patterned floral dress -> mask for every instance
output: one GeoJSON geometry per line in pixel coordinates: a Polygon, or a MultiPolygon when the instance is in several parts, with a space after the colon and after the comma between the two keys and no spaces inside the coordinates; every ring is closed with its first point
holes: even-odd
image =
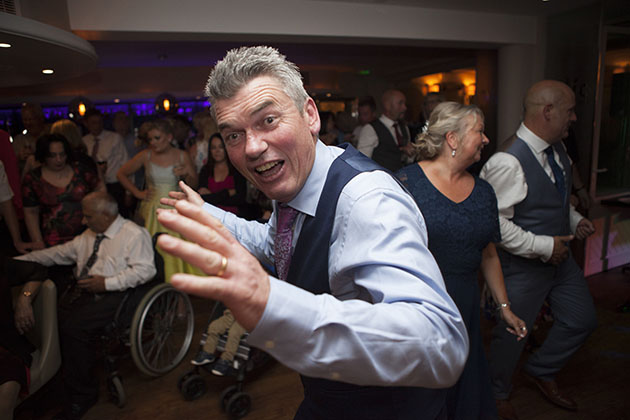
{"type": "Polygon", "coordinates": [[[22,182],[23,202],[23,207],[40,207],[40,227],[46,247],[64,243],[72,239],[83,231],[81,200],[96,188],[98,183],[98,175],[83,165],[74,163],[70,165],[73,170],[73,176],[67,186],[63,188],[52,185],[42,178],[42,167],[37,168],[25,175],[22,182]]]}

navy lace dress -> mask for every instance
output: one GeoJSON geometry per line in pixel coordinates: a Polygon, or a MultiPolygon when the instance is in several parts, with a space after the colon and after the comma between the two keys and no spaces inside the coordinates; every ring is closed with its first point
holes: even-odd
{"type": "Polygon", "coordinates": [[[448,419],[495,419],[497,416],[480,329],[480,293],[478,285],[478,272],[480,267],[483,249],[491,242],[500,242],[500,236],[496,196],[491,186],[485,181],[475,177],[475,183],[472,193],[463,201],[459,203],[453,202],[434,187],[418,164],[413,164],[400,170],[397,175],[414,197],[424,217],[428,233],[428,245],[440,268],[449,294],[453,299],[461,313],[468,331],[470,346],[469,356],[463,372],[457,384],[447,392],[448,419]]]}

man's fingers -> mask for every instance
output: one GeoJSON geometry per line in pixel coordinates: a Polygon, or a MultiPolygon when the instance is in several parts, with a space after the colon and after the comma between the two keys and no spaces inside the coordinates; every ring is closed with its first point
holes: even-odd
{"type": "Polygon", "coordinates": [[[216,277],[202,277],[189,274],[178,273],[171,276],[171,284],[176,288],[186,293],[191,294],[205,298],[215,300],[223,300],[225,293],[226,282],[216,277]]]}
{"type": "Polygon", "coordinates": [[[180,189],[182,190],[187,200],[191,203],[198,206],[202,206],[204,203],[204,201],[198,193],[193,189],[187,185],[184,181],[180,181],[179,184],[180,189]]]}
{"type": "MultiPolygon", "coordinates": [[[[158,246],[170,254],[180,258],[192,265],[200,269],[205,273],[209,275],[215,275],[221,270],[224,255],[219,252],[206,249],[194,243],[167,235],[161,235],[158,239],[158,246]]],[[[225,270],[222,276],[227,276],[225,270]]],[[[229,271],[229,263],[227,269],[229,271]]]]}
{"type": "Polygon", "coordinates": [[[202,223],[189,217],[187,217],[177,213],[160,211],[158,214],[158,221],[164,226],[180,234],[186,239],[204,248],[219,252],[225,254],[228,252],[228,243],[224,237],[218,233],[216,229],[207,225],[213,221],[203,220],[207,223],[202,223]]]}
{"type": "Polygon", "coordinates": [[[160,204],[168,206],[174,207],[177,200],[172,198],[164,197],[163,197],[159,199],[160,204]]]}
{"type": "Polygon", "coordinates": [[[559,239],[563,242],[568,242],[574,239],[574,235],[566,235],[564,236],[559,236],[559,239]]]}
{"type": "MultiPolygon", "coordinates": [[[[222,238],[231,243],[236,241],[228,230],[214,217],[200,207],[185,201],[178,201],[176,205],[176,210],[183,218],[172,217],[167,223],[172,221],[182,229],[186,229],[186,232],[173,229],[180,233],[190,240],[199,243],[203,246],[206,242],[203,242],[206,233],[200,234],[200,232],[195,230],[199,226],[185,223],[183,219],[188,218],[200,224],[209,228],[218,234],[222,238]],[[190,229],[194,226],[194,229],[190,229]]],[[[157,217],[161,222],[160,216],[157,217]]]]}

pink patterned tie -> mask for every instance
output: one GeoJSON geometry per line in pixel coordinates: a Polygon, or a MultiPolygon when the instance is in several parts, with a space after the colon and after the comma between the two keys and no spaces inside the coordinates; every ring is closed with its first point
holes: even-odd
{"type": "Polygon", "coordinates": [[[292,250],[293,224],[298,213],[298,211],[286,205],[278,205],[277,229],[274,244],[274,255],[276,268],[279,279],[283,280],[287,279],[291,258],[292,250]]]}

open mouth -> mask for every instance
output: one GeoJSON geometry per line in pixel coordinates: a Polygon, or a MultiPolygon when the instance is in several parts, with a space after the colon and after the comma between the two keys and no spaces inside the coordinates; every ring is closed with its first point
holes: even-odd
{"type": "Polygon", "coordinates": [[[273,161],[275,162],[270,162],[259,166],[255,168],[256,173],[262,176],[270,176],[278,172],[281,168],[283,164],[283,161],[273,161]]]}

